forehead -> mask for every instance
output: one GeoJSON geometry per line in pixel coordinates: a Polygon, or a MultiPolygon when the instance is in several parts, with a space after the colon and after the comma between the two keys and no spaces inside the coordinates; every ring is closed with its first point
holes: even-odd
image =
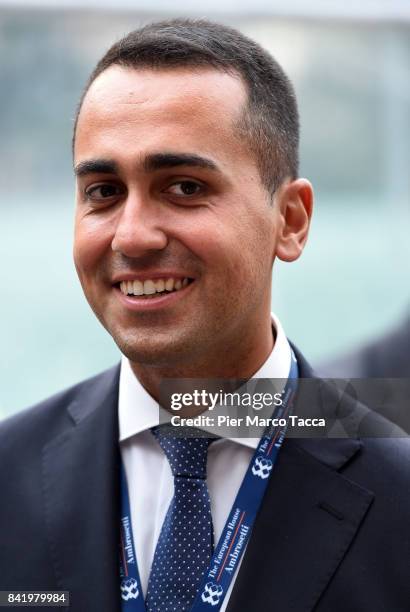
{"type": "MultiPolygon", "coordinates": [[[[78,120],[75,144],[75,157],[88,153],[88,149],[117,147],[135,153],[152,148],[170,148],[174,150],[200,147],[202,151],[214,152],[218,148],[222,157],[224,147],[237,155],[243,155],[243,145],[236,136],[234,126],[246,103],[247,95],[242,81],[239,77],[214,69],[193,69],[188,67],[167,69],[136,69],[112,66],[97,77],[90,87],[84,99],[78,120]]],[[[102,154],[110,151],[98,151],[102,154]]]]}

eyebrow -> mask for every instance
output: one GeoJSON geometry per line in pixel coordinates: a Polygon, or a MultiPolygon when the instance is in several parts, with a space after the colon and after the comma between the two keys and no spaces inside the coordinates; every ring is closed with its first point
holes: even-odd
{"type": "Polygon", "coordinates": [[[74,168],[74,172],[77,177],[85,176],[85,175],[93,173],[112,174],[116,174],[118,170],[118,166],[115,162],[111,160],[101,159],[90,159],[78,163],[74,168]]]}
{"type": "Polygon", "coordinates": [[[210,159],[194,154],[175,153],[169,152],[171,153],[160,153],[147,155],[144,161],[144,169],[149,172],[166,168],[170,168],[180,166],[198,167],[218,171],[219,169],[215,163],[215,162],[210,159]]]}
{"type": "MultiPolygon", "coordinates": [[[[214,160],[195,154],[169,152],[171,153],[157,153],[147,155],[143,162],[143,167],[146,172],[151,172],[162,169],[183,166],[196,167],[203,168],[215,171],[220,171],[214,160]]],[[[115,161],[107,159],[90,159],[78,163],[74,168],[74,172],[77,177],[81,177],[91,173],[108,174],[118,174],[118,165],[115,161]]]]}

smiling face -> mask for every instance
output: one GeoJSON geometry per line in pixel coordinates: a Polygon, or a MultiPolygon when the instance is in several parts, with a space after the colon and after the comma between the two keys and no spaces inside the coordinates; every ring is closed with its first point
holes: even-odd
{"type": "Polygon", "coordinates": [[[136,363],[178,367],[199,364],[203,370],[224,372],[224,364],[235,360],[240,371],[246,370],[245,360],[263,361],[271,347],[270,318],[271,268],[283,223],[279,205],[271,205],[255,161],[244,140],[235,136],[235,125],[246,102],[246,91],[240,79],[213,69],[135,70],[112,65],[93,82],[84,100],[77,126],[74,156],[77,178],[74,260],[84,292],[94,312],[127,357],[136,363]]]}

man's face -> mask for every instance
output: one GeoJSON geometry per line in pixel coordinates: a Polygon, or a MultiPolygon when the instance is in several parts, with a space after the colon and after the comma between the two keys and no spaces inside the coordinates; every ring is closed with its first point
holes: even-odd
{"type": "Polygon", "coordinates": [[[138,363],[174,365],[225,359],[229,353],[251,350],[269,317],[272,263],[274,258],[279,214],[276,206],[272,206],[247,143],[235,135],[235,125],[246,102],[245,89],[240,79],[213,69],[136,70],[113,66],[101,74],[90,87],[79,115],[74,152],[77,182],[74,259],[83,290],[93,310],[125,355],[138,363]],[[141,293],[143,286],[150,295],[124,295],[129,292],[141,293]]]}

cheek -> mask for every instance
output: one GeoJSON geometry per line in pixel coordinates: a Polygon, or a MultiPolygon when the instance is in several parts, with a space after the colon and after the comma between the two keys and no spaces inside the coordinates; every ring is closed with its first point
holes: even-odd
{"type": "Polygon", "coordinates": [[[255,274],[261,274],[261,268],[270,267],[275,237],[272,217],[268,214],[253,214],[245,206],[237,207],[233,201],[229,211],[225,210],[223,214],[218,214],[214,211],[209,209],[196,217],[194,222],[181,223],[175,236],[179,240],[194,254],[202,261],[209,276],[211,272],[237,281],[242,279],[249,280],[255,274]]]}
{"type": "Polygon", "coordinates": [[[94,272],[107,248],[107,244],[110,245],[111,241],[111,236],[106,226],[87,217],[79,218],[77,217],[75,223],[74,238],[73,255],[76,268],[80,278],[85,274],[94,272]]]}
{"type": "Polygon", "coordinates": [[[237,266],[238,259],[237,234],[233,227],[225,223],[220,219],[216,219],[211,218],[199,221],[186,228],[186,231],[180,233],[179,237],[189,251],[203,262],[205,275],[209,275],[217,273],[228,276],[237,266]]]}
{"type": "Polygon", "coordinates": [[[197,227],[186,236],[185,245],[201,262],[203,271],[200,296],[201,304],[206,304],[209,312],[212,308],[212,304],[219,304],[217,309],[224,311],[228,304],[232,305],[250,294],[253,283],[254,269],[251,251],[241,235],[231,226],[227,226],[222,224],[212,225],[212,230],[197,227]]]}

